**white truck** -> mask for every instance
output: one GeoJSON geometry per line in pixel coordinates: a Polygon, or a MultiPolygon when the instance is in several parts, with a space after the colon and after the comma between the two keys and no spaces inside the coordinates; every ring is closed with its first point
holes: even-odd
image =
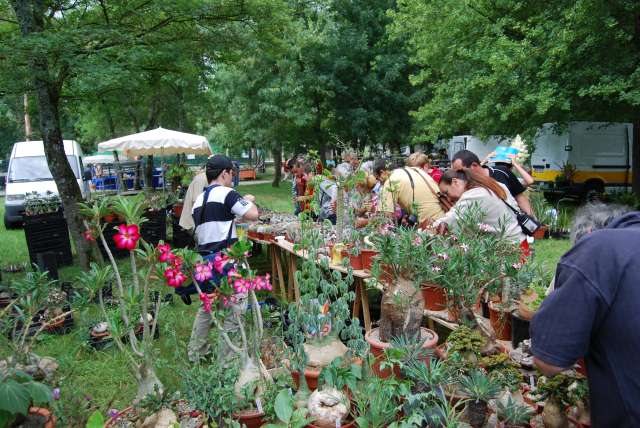
{"type": "MultiPolygon", "coordinates": [[[[602,192],[606,187],[631,185],[631,157],[633,140],[632,123],[584,122],[571,122],[563,129],[559,129],[555,124],[548,123],[541,126],[534,139],[534,150],[531,157],[532,177],[544,188],[584,195],[590,191],[602,192]],[[566,177],[567,172],[571,172],[571,177],[566,177]]],[[[453,136],[448,143],[448,152],[450,160],[458,150],[466,149],[476,153],[481,160],[494,150],[499,145],[509,146],[512,140],[499,137],[491,137],[484,141],[471,135],[453,136]]]]}
{"type": "MultiPolygon", "coordinates": [[[[58,190],[48,166],[45,156],[43,141],[15,142],[10,157],[6,180],[4,224],[7,229],[21,225],[23,220],[25,197],[26,193],[35,191],[43,195],[48,191],[58,194],[58,190]]],[[[83,184],[82,150],[77,142],[70,140],[64,140],[64,147],[67,158],[85,198],[87,196],[83,184]]]]}

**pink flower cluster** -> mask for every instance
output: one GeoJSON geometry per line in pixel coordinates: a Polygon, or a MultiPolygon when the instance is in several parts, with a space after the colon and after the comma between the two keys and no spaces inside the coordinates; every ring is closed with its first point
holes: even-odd
{"type": "Polygon", "coordinates": [[[181,271],[183,260],[171,252],[171,247],[167,244],[158,244],[157,248],[160,253],[158,260],[162,263],[168,263],[169,265],[165,270],[163,274],[169,286],[176,288],[181,286],[187,280],[187,276],[181,271]]]}
{"type": "Polygon", "coordinates": [[[263,276],[257,276],[252,279],[243,278],[235,269],[228,272],[228,281],[233,287],[235,294],[245,294],[252,290],[255,291],[259,291],[263,290],[270,291],[272,290],[272,286],[270,282],[270,276],[268,273],[263,276]]]}

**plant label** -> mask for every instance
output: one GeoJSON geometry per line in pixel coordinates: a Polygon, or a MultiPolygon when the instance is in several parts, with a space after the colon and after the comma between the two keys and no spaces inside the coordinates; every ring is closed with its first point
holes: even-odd
{"type": "Polygon", "coordinates": [[[535,380],[533,375],[530,375],[530,383],[531,391],[534,391],[536,389],[535,384],[535,380]]]}
{"type": "Polygon", "coordinates": [[[260,398],[256,398],[255,402],[256,406],[258,412],[262,413],[263,411],[262,403],[260,398]]]}

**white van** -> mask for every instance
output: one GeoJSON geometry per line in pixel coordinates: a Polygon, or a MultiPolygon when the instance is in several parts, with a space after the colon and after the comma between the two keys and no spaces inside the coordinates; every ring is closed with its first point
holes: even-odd
{"type": "Polygon", "coordinates": [[[562,166],[568,164],[576,168],[571,185],[574,191],[585,194],[590,191],[602,192],[606,187],[631,185],[631,173],[633,140],[632,123],[580,122],[571,122],[564,132],[556,134],[553,124],[547,123],[540,128],[535,139],[535,150],[532,155],[531,164],[533,171],[532,175],[536,181],[552,188],[557,178],[562,176],[562,166]]]}
{"type": "Polygon", "coordinates": [[[448,141],[447,150],[450,161],[456,153],[461,150],[468,150],[476,154],[480,160],[484,159],[499,146],[503,146],[507,147],[511,145],[512,139],[497,137],[499,136],[491,136],[486,141],[472,135],[458,135],[460,136],[455,136],[448,141]]]}
{"type": "MultiPolygon", "coordinates": [[[[16,227],[22,224],[24,211],[25,193],[37,191],[40,195],[50,191],[57,194],[58,190],[47,164],[42,141],[15,142],[10,156],[6,179],[4,224],[6,228],[16,227]]],[[[68,161],[75,175],[84,197],[86,197],[83,182],[82,152],[79,144],[72,140],[64,140],[64,146],[68,161]]]]}

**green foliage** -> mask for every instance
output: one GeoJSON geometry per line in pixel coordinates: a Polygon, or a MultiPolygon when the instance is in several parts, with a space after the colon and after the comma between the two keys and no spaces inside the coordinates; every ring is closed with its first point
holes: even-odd
{"type": "Polygon", "coordinates": [[[350,364],[341,357],[335,359],[328,365],[322,369],[319,379],[321,383],[340,391],[347,387],[351,390],[357,389],[357,382],[362,379],[362,366],[354,363],[350,364]]]}
{"type": "Polygon", "coordinates": [[[312,420],[306,417],[307,410],[304,408],[300,408],[296,409],[294,399],[289,389],[281,389],[275,398],[275,402],[274,407],[277,418],[277,423],[264,425],[268,428],[280,428],[284,427],[289,428],[302,428],[308,425],[312,420]]]}
{"type": "Polygon", "coordinates": [[[520,426],[526,426],[533,415],[533,412],[530,406],[518,404],[509,396],[506,404],[501,400],[497,400],[497,408],[499,420],[503,422],[506,425],[515,427],[520,426]]]}
{"type": "Polygon", "coordinates": [[[88,420],[86,425],[85,428],[103,428],[106,422],[105,418],[101,412],[97,410],[93,413],[92,413],[88,420]]]}
{"type": "Polygon", "coordinates": [[[184,393],[186,399],[193,407],[206,413],[208,417],[219,423],[228,415],[230,415],[236,408],[236,399],[234,391],[234,385],[238,375],[238,371],[236,367],[223,367],[217,362],[213,362],[207,366],[196,365],[183,369],[181,374],[182,382],[180,390],[184,393]]]}
{"type": "Polygon", "coordinates": [[[396,37],[406,38],[411,60],[420,68],[411,77],[411,82],[428,95],[414,114],[426,139],[469,132],[479,135],[515,135],[521,132],[530,137],[541,124],[549,122],[566,123],[571,120],[594,120],[630,121],[635,118],[640,96],[637,83],[639,51],[634,41],[634,19],[640,11],[640,4],[623,0],[608,2],[589,0],[578,3],[567,1],[531,4],[513,1],[494,2],[482,1],[471,4],[463,0],[440,0],[436,1],[404,0],[391,15],[393,19],[391,31],[396,37]]]}
{"type": "Polygon", "coordinates": [[[463,392],[467,396],[472,400],[478,402],[487,402],[492,399],[495,398],[500,390],[500,386],[484,373],[479,370],[474,370],[468,375],[463,377],[459,382],[463,392]]]}
{"type": "Polygon", "coordinates": [[[486,369],[489,375],[489,378],[503,388],[507,388],[512,391],[515,391],[519,390],[520,386],[524,381],[524,377],[518,368],[519,367],[507,354],[499,353],[494,355],[483,357],[480,361],[480,365],[486,369]]]}
{"type": "Polygon", "coordinates": [[[49,387],[41,383],[35,381],[27,374],[18,370],[9,369],[3,373],[0,382],[0,426],[9,426],[17,415],[26,415],[31,405],[47,405],[52,399],[52,392],[49,387]]]}
{"type": "Polygon", "coordinates": [[[470,329],[468,326],[461,325],[452,332],[447,339],[448,352],[453,353],[461,353],[459,354],[471,353],[479,355],[482,348],[485,344],[486,341],[478,331],[470,329]]]}
{"type": "Polygon", "coordinates": [[[585,383],[586,379],[582,377],[571,376],[563,373],[550,377],[539,377],[535,395],[541,400],[550,399],[556,401],[563,406],[572,406],[576,404],[578,400],[584,398],[584,385],[579,387],[580,383],[585,383]],[[578,393],[574,393],[577,389],[578,393]]]}
{"type": "Polygon", "coordinates": [[[61,206],[61,201],[59,196],[51,191],[47,191],[43,196],[36,191],[32,192],[25,193],[25,215],[32,216],[57,212],[61,206]]]}
{"type": "Polygon", "coordinates": [[[352,391],[352,395],[353,415],[358,426],[369,428],[381,428],[388,425],[396,418],[400,405],[399,401],[401,396],[408,394],[408,385],[396,379],[393,376],[383,379],[374,376],[366,378],[364,382],[360,384],[358,389],[352,391]]]}

